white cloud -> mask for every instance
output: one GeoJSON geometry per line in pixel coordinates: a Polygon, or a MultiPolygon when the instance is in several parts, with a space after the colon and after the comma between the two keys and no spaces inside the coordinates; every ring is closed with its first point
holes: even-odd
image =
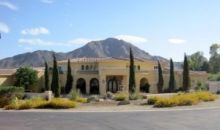
{"type": "Polygon", "coordinates": [[[118,35],[113,38],[116,38],[120,40],[122,40],[135,44],[143,43],[147,42],[147,39],[146,39],[142,37],[130,35],[118,35]]]}
{"type": "Polygon", "coordinates": [[[0,6],[3,6],[9,9],[16,11],[18,9],[15,5],[11,3],[6,1],[2,1],[1,3],[0,1],[0,6]]]}
{"type": "Polygon", "coordinates": [[[53,2],[53,0],[41,0],[41,2],[48,4],[52,4],[53,2]]]}
{"type": "Polygon", "coordinates": [[[35,45],[36,45],[46,46],[55,45],[59,43],[48,41],[47,41],[39,39],[20,39],[19,38],[18,43],[22,44],[35,45]]]}
{"type": "Polygon", "coordinates": [[[21,31],[21,34],[26,35],[35,35],[48,34],[50,33],[48,29],[44,27],[39,27],[35,28],[25,29],[21,31]]]}
{"type": "Polygon", "coordinates": [[[9,33],[10,30],[7,24],[0,22],[0,32],[7,33],[9,33]]]}
{"type": "Polygon", "coordinates": [[[179,38],[172,38],[168,39],[168,42],[172,44],[182,44],[186,42],[186,40],[179,38]]]}

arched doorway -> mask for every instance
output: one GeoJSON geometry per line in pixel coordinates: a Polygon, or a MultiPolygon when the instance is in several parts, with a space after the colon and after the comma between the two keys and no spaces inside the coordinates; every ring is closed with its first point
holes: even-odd
{"type": "Polygon", "coordinates": [[[118,86],[118,82],[116,78],[117,77],[112,77],[114,78],[109,79],[107,85],[107,91],[114,93],[116,93],[118,91],[119,87],[118,86]]]}
{"type": "Polygon", "coordinates": [[[150,84],[149,83],[147,79],[146,78],[142,78],[140,81],[140,92],[149,93],[150,84]]]}
{"type": "Polygon", "coordinates": [[[81,94],[86,94],[86,83],[85,79],[81,78],[77,80],[77,85],[76,86],[77,90],[80,90],[81,94]]]}
{"type": "Polygon", "coordinates": [[[99,94],[99,83],[98,79],[94,78],[93,77],[90,81],[90,94],[99,94]]]}

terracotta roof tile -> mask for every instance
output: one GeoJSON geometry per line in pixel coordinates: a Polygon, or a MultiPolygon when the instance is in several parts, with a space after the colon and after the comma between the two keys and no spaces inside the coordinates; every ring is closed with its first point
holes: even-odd
{"type": "Polygon", "coordinates": [[[16,71],[16,69],[0,69],[0,75],[13,75],[16,71]]]}

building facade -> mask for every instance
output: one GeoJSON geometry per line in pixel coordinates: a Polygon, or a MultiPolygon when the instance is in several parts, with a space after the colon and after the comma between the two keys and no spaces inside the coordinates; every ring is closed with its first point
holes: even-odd
{"type": "MultiPolygon", "coordinates": [[[[80,90],[82,94],[96,94],[105,95],[109,91],[115,93],[119,91],[128,92],[129,88],[128,89],[129,83],[129,59],[117,58],[112,58],[81,58],[71,59],[71,64],[73,79],[73,85],[72,87],[80,90]]],[[[149,60],[145,60],[135,59],[135,72],[136,90],[141,92],[150,93],[157,93],[158,71],[157,65],[157,61],[149,60]]],[[[0,69],[0,86],[11,86],[15,84],[15,75],[16,69],[0,69]]],[[[208,76],[206,72],[200,72],[190,71],[191,87],[192,89],[197,86],[198,83],[205,85],[207,81],[208,76]]],[[[28,91],[35,92],[42,92],[44,89],[44,68],[34,68],[38,73],[39,80],[36,84],[30,87],[28,91]]],[[[62,61],[58,61],[59,77],[59,82],[61,87],[64,88],[66,82],[67,64],[67,60],[62,61]]],[[[164,85],[164,89],[168,88],[169,76],[169,66],[166,62],[161,62],[161,64],[163,71],[164,85]]],[[[175,77],[176,89],[182,86],[182,70],[175,69],[175,77]]],[[[50,63],[49,66],[52,75],[52,63],[50,63]]],[[[50,78],[52,77],[50,74],[50,78]]]]}
{"type": "MultiPolygon", "coordinates": [[[[73,87],[80,90],[82,94],[96,94],[105,95],[109,91],[113,93],[120,91],[128,92],[129,80],[129,59],[118,58],[114,58],[108,57],[110,58],[80,58],[72,59],[71,62],[72,74],[74,79],[73,83],[73,87]]],[[[158,71],[157,61],[151,60],[145,60],[135,59],[135,72],[136,90],[141,92],[150,93],[157,93],[158,71]]],[[[192,80],[191,87],[195,87],[198,82],[205,84],[207,80],[207,72],[190,72],[191,82],[192,80]]],[[[58,63],[60,74],[60,82],[61,88],[65,86],[67,67],[67,60],[59,61],[58,63]]],[[[168,88],[169,76],[169,65],[162,62],[163,75],[164,79],[164,88],[168,88]]],[[[182,70],[176,70],[175,73],[176,89],[182,86],[182,70]]]]}

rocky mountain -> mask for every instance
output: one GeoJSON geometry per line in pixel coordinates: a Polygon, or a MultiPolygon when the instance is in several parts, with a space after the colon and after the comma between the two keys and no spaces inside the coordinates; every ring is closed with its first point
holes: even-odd
{"type": "MultiPolygon", "coordinates": [[[[129,56],[129,48],[131,47],[133,51],[135,58],[144,59],[160,60],[167,61],[165,58],[157,56],[152,56],[148,53],[131,44],[132,43],[125,42],[125,41],[112,38],[108,38],[108,39],[97,41],[93,41],[88,43],[82,47],[67,53],[55,53],[57,58],[57,60],[63,60],[69,58],[93,57],[109,57],[124,58],[128,58],[129,56]]],[[[44,50],[38,50],[40,51],[36,51],[28,53],[21,54],[11,57],[0,60],[0,68],[16,68],[24,65],[28,65],[36,67],[39,67],[44,66],[44,60],[49,61],[51,61],[53,52],[44,50]]]]}

